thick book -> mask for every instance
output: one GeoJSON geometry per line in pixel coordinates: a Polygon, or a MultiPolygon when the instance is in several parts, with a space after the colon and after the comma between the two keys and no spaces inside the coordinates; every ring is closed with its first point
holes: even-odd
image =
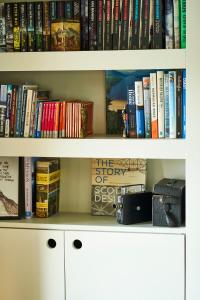
{"type": "Polygon", "coordinates": [[[28,51],[33,52],[31,51],[35,51],[35,9],[34,2],[27,2],[27,31],[28,39],[27,44],[28,42],[28,51]]]}
{"type": "Polygon", "coordinates": [[[50,28],[51,30],[50,21],[50,6],[48,1],[44,1],[43,4],[43,36],[43,50],[46,51],[50,51],[51,42],[50,35],[51,33],[50,28]]]}
{"type": "Polygon", "coordinates": [[[38,51],[43,51],[43,30],[42,25],[43,7],[43,3],[41,2],[35,2],[35,50],[38,51]]]}
{"type": "Polygon", "coordinates": [[[54,51],[65,51],[65,39],[64,26],[64,22],[61,20],[56,20],[51,22],[51,50],[54,51]]]}
{"type": "Polygon", "coordinates": [[[150,33],[150,28],[149,30],[150,22],[150,0],[142,0],[142,16],[141,33],[140,48],[143,49],[149,49],[150,45],[149,43],[150,39],[149,35],[150,33]]]}
{"type": "Polygon", "coordinates": [[[156,73],[150,73],[150,82],[151,100],[151,122],[152,134],[152,138],[158,138],[158,110],[157,93],[157,80],[156,73]]]}
{"type": "Polygon", "coordinates": [[[121,25],[120,42],[120,49],[123,50],[128,50],[129,40],[129,23],[130,5],[130,0],[122,0],[122,4],[121,21],[121,25]]]}
{"type": "Polygon", "coordinates": [[[88,23],[88,0],[82,0],[81,3],[81,50],[88,50],[89,46],[89,40],[88,23]]]}
{"type": "Polygon", "coordinates": [[[14,51],[20,51],[20,22],[19,7],[19,3],[13,3],[13,31],[14,47],[14,51]]]}
{"type": "Polygon", "coordinates": [[[180,17],[179,12],[180,14],[179,5],[179,0],[173,0],[173,9],[174,25],[174,48],[179,49],[180,47],[180,17]]]}
{"type": "Polygon", "coordinates": [[[165,103],[165,138],[169,138],[169,75],[170,74],[166,73],[164,75],[164,95],[165,101],[164,99],[165,103]]]}
{"type": "Polygon", "coordinates": [[[113,27],[113,37],[112,39],[113,43],[112,48],[113,46],[113,50],[118,50],[120,45],[120,41],[121,23],[121,8],[122,0],[114,0],[113,19],[112,17],[113,27]]]}
{"type": "Polygon", "coordinates": [[[181,69],[177,69],[176,72],[177,73],[176,80],[176,137],[178,138],[182,138],[182,71],[181,69]]]}
{"type": "Polygon", "coordinates": [[[154,0],[154,22],[153,39],[153,48],[156,49],[162,49],[164,45],[163,44],[163,16],[164,18],[163,11],[163,1],[161,0],[154,0]]]}
{"type": "Polygon", "coordinates": [[[5,133],[5,124],[6,116],[7,100],[7,85],[5,84],[1,84],[0,87],[0,137],[4,137],[5,133]]]}
{"type": "Polygon", "coordinates": [[[80,21],[76,20],[63,21],[63,30],[64,46],[64,50],[67,51],[79,51],[81,46],[80,35],[80,21]]]}
{"type": "Polygon", "coordinates": [[[115,215],[115,210],[113,206],[116,202],[117,198],[121,191],[121,186],[138,185],[146,185],[146,160],[142,159],[98,159],[92,159],[92,183],[91,206],[91,211],[93,215],[108,215],[112,216],[115,215]]]}
{"type": "Polygon", "coordinates": [[[95,0],[88,0],[89,18],[89,50],[97,50],[97,1],[95,0]]]}
{"type": "Polygon", "coordinates": [[[26,52],[27,50],[27,4],[24,2],[20,3],[19,2],[19,7],[20,25],[20,51],[22,52],[26,52]]]}
{"type": "Polygon", "coordinates": [[[128,126],[128,131],[127,129],[128,137],[131,138],[136,138],[137,136],[137,131],[136,114],[136,110],[135,93],[135,86],[133,85],[129,86],[128,85],[127,92],[127,108],[128,126]]]}
{"type": "Polygon", "coordinates": [[[6,32],[5,15],[5,5],[4,3],[0,3],[0,52],[5,52],[6,48],[6,32]]]}
{"type": "Polygon", "coordinates": [[[184,70],[186,69],[182,70],[182,138],[186,138],[186,70],[184,70]]]}
{"type": "Polygon", "coordinates": [[[139,0],[133,0],[133,17],[132,34],[132,49],[139,49],[140,45],[140,25],[141,5],[141,1],[139,0]]]}
{"type": "Polygon", "coordinates": [[[181,35],[180,40],[181,38],[181,48],[186,48],[186,0],[180,0],[180,21],[181,35]]]}
{"type": "Polygon", "coordinates": [[[169,71],[169,138],[176,138],[176,71],[169,71]]]}
{"type": "Polygon", "coordinates": [[[166,49],[173,49],[174,47],[174,27],[173,10],[173,2],[170,0],[165,0],[165,45],[166,49]]]}
{"type": "Polygon", "coordinates": [[[6,36],[6,51],[8,52],[12,52],[14,50],[13,45],[13,4],[11,3],[5,3],[5,18],[6,36]]]}
{"type": "Polygon", "coordinates": [[[104,48],[104,1],[102,0],[98,0],[97,3],[97,50],[103,50],[104,48]]]}
{"type": "Polygon", "coordinates": [[[157,71],[157,92],[158,110],[158,136],[159,138],[163,138],[165,137],[164,132],[164,96],[164,72],[162,71],[157,71]]]}
{"type": "Polygon", "coordinates": [[[150,85],[150,77],[143,77],[143,84],[144,102],[144,112],[145,130],[145,138],[151,138],[151,102],[150,85]]]}
{"type": "Polygon", "coordinates": [[[144,138],[145,136],[144,118],[144,105],[143,88],[142,81],[135,81],[135,96],[136,110],[136,114],[137,132],[137,138],[144,138]]]}

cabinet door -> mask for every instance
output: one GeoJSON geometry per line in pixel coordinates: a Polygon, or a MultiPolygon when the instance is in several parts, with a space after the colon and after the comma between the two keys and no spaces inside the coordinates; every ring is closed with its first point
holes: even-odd
{"type": "Polygon", "coordinates": [[[18,229],[0,229],[0,298],[6,300],[56,300],[54,299],[65,300],[64,279],[64,232],[44,230],[18,229]],[[52,240],[48,243],[49,239],[54,239],[56,242],[56,246],[52,240]]]}
{"type": "MultiPolygon", "coordinates": [[[[152,234],[93,232],[81,232],[66,232],[65,258],[66,266],[66,299],[73,300],[81,300],[85,299],[90,300],[154,300],[184,300],[184,235],[152,234]],[[83,246],[79,249],[74,247],[74,240],[80,240],[83,246]]],[[[77,242],[77,247],[82,245],[77,242]]]]}

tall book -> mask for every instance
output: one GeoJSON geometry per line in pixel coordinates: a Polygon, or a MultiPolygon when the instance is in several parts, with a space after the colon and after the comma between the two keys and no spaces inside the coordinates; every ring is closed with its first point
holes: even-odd
{"type": "Polygon", "coordinates": [[[152,138],[158,138],[158,111],[157,94],[157,84],[156,73],[150,73],[150,82],[151,100],[151,122],[152,134],[152,138]]]}
{"type": "Polygon", "coordinates": [[[6,51],[8,52],[12,52],[14,50],[13,47],[13,4],[11,3],[5,3],[5,17],[6,35],[6,51]]]}
{"type": "Polygon", "coordinates": [[[113,50],[117,50],[119,49],[120,35],[121,22],[120,19],[121,9],[121,5],[122,1],[120,0],[114,0],[113,19],[112,17],[113,27],[113,50]]]}
{"type": "MultiPolygon", "coordinates": [[[[89,41],[88,24],[88,0],[82,0],[81,3],[81,50],[88,50],[89,46],[89,41]]],[[[69,2],[71,1],[67,1],[65,2],[69,2]]]]}
{"type": "Polygon", "coordinates": [[[28,51],[33,52],[31,51],[35,51],[35,9],[34,2],[27,2],[27,25],[28,43],[28,51]]]}
{"type": "Polygon", "coordinates": [[[150,86],[150,77],[143,77],[143,84],[144,102],[144,111],[145,129],[145,138],[151,138],[151,103],[150,86]]]}
{"type": "Polygon", "coordinates": [[[139,49],[140,45],[140,18],[141,12],[140,14],[141,8],[141,1],[139,0],[133,0],[133,19],[132,31],[133,29],[132,36],[132,49],[139,49]]]}
{"type": "Polygon", "coordinates": [[[13,3],[13,31],[14,47],[14,51],[20,51],[20,24],[19,7],[19,3],[13,3]]]}
{"type": "Polygon", "coordinates": [[[141,39],[140,43],[141,47],[139,48],[144,49],[148,49],[150,45],[149,44],[149,36],[150,32],[149,28],[150,24],[150,0],[143,0],[142,3],[142,9],[141,13],[142,13],[141,35],[141,39]]]}
{"type": "Polygon", "coordinates": [[[136,114],[137,132],[137,138],[144,138],[145,136],[144,119],[144,103],[143,92],[143,88],[142,81],[135,81],[135,96],[136,110],[136,114]]]}
{"type": "Polygon", "coordinates": [[[104,4],[103,0],[98,0],[97,3],[97,50],[103,50],[104,48],[104,4]]]}
{"type": "Polygon", "coordinates": [[[174,48],[179,49],[180,47],[180,19],[179,12],[180,14],[179,7],[179,0],[173,0],[173,8],[174,24],[174,48]]]}
{"type": "Polygon", "coordinates": [[[0,52],[4,52],[6,48],[6,32],[5,15],[5,7],[4,3],[0,3],[0,52]]]}
{"type": "Polygon", "coordinates": [[[0,137],[4,137],[5,131],[5,124],[6,116],[7,100],[7,85],[3,84],[5,85],[2,84],[0,87],[0,137]]]}
{"type": "Polygon", "coordinates": [[[24,198],[25,204],[25,218],[29,219],[32,218],[32,161],[31,157],[24,157],[24,192],[25,200],[24,198]]]}
{"type": "Polygon", "coordinates": [[[185,68],[182,72],[182,137],[185,138],[186,138],[186,72],[185,68]]]}
{"type": "Polygon", "coordinates": [[[186,48],[186,0],[180,0],[180,20],[181,36],[181,48],[186,48]]]}
{"type": "Polygon", "coordinates": [[[6,111],[5,128],[5,137],[9,137],[10,135],[10,119],[11,113],[12,97],[12,84],[8,84],[7,87],[7,100],[6,111]]]}
{"type": "Polygon", "coordinates": [[[169,137],[172,138],[176,138],[176,71],[169,71],[169,137]]]}
{"type": "Polygon", "coordinates": [[[154,23],[153,40],[153,48],[158,49],[162,49],[163,47],[163,1],[161,0],[154,0],[154,23]]]}
{"type": "Polygon", "coordinates": [[[116,203],[118,195],[120,195],[121,190],[121,186],[136,185],[141,185],[145,186],[146,182],[146,160],[142,159],[105,159],[97,158],[92,160],[92,184],[91,207],[91,211],[93,215],[104,215],[115,216],[115,209],[112,205],[116,203]]]}
{"type": "Polygon", "coordinates": [[[135,89],[134,85],[130,85],[132,86],[128,86],[127,91],[128,95],[127,96],[127,102],[128,102],[127,106],[128,124],[128,137],[132,138],[136,138],[137,136],[137,130],[136,113],[136,108],[135,93],[135,89]]]}
{"type": "Polygon", "coordinates": [[[19,7],[20,23],[20,48],[21,52],[26,52],[27,50],[27,6],[25,2],[21,2],[23,3],[19,3],[19,7]]]}
{"type": "Polygon", "coordinates": [[[12,97],[11,101],[10,118],[10,137],[14,137],[15,125],[16,109],[17,97],[17,93],[18,87],[15,85],[13,85],[12,88],[12,97]]]}
{"type": "Polygon", "coordinates": [[[170,49],[174,48],[174,27],[173,10],[173,2],[170,0],[165,0],[165,43],[166,49],[170,49]]]}
{"type": "Polygon", "coordinates": [[[164,72],[162,71],[157,71],[157,92],[158,110],[158,136],[159,138],[163,138],[165,137],[164,134],[164,72]]]}
{"type": "Polygon", "coordinates": [[[112,0],[105,0],[105,17],[104,34],[104,49],[107,50],[111,50],[112,48],[112,0]]]}
{"type": "Polygon", "coordinates": [[[35,2],[35,50],[38,51],[42,51],[43,49],[43,30],[42,25],[43,7],[43,3],[41,2],[35,2]]]}
{"type": "Polygon", "coordinates": [[[43,4],[43,50],[46,51],[50,51],[50,43],[51,45],[50,34],[51,33],[50,30],[51,29],[50,22],[50,6],[48,1],[44,1],[43,4]]]}
{"type": "Polygon", "coordinates": [[[165,127],[164,125],[165,129],[165,138],[169,138],[169,75],[170,74],[166,73],[164,75],[164,90],[165,106],[165,127]]]}
{"type": "Polygon", "coordinates": [[[97,1],[95,0],[88,0],[89,12],[89,50],[97,50],[97,1]]]}
{"type": "Polygon", "coordinates": [[[178,138],[182,138],[182,104],[182,71],[181,69],[177,69],[176,72],[177,72],[176,81],[176,137],[178,138]]]}
{"type": "MultiPolygon", "coordinates": [[[[74,16],[74,11],[73,0],[65,0],[64,3],[64,19],[67,20],[73,20],[74,16]]],[[[81,3],[81,9],[82,11],[82,7],[87,4],[88,6],[88,0],[82,0],[81,3]]],[[[55,6],[56,6],[56,1],[52,1],[51,3],[53,4],[52,7],[55,6]]],[[[88,8],[87,6],[87,10],[88,12],[88,8]]],[[[81,13],[82,15],[82,12],[81,13]]],[[[88,13],[87,14],[88,16],[88,13]]],[[[55,18],[56,20],[56,17],[55,18]]]]}
{"type": "Polygon", "coordinates": [[[120,42],[120,49],[122,50],[126,50],[128,49],[129,39],[129,22],[130,4],[130,0],[122,0],[122,6],[121,21],[121,25],[120,42]]]}

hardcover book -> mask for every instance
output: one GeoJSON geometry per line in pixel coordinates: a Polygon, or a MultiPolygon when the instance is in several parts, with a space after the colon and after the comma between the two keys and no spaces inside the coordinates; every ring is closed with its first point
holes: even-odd
{"type": "Polygon", "coordinates": [[[14,47],[14,51],[20,51],[20,24],[19,7],[19,3],[14,3],[13,6],[13,31],[14,47]]]}
{"type": "Polygon", "coordinates": [[[0,52],[4,52],[6,48],[6,33],[5,16],[5,10],[4,3],[0,3],[0,52]]]}
{"type": "Polygon", "coordinates": [[[21,52],[26,52],[27,50],[27,8],[26,3],[20,3],[19,6],[20,22],[20,46],[21,52]]]}
{"type": "Polygon", "coordinates": [[[79,51],[80,49],[80,21],[74,20],[70,21],[65,21],[63,24],[64,43],[65,52],[66,51],[79,51]]]}
{"type": "Polygon", "coordinates": [[[56,20],[51,23],[51,50],[54,51],[65,51],[65,41],[64,26],[63,21],[56,21],[56,20]]]}
{"type": "Polygon", "coordinates": [[[93,215],[108,215],[112,216],[115,215],[115,210],[113,206],[116,202],[117,198],[121,191],[121,186],[138,185],[145,185],[146,181],[146,160],[142,159],[92,159],[92,180],[91,211],[93,215]]]}
{"type": "Polygon", "coordinates": [[[13,50],[13,4],[11,3],[5,3],[5,17],[6,35],[6,51],[8,52],[12,52],[13,50]]]}
{"type": "Polygon", "coordinates": [[[32,52],[33,51],[35,50],[35,11],[34,2],[27,2],[27,25],[28,43],[28,51],[32,52]]]}

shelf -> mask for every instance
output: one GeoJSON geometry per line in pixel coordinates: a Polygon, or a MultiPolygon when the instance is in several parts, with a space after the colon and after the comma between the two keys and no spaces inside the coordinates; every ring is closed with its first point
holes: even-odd
{"type": "Polygon", "coordinates": [[[133,50],[113,51],[115,50],[107,51],[86,51],[64,52],[41,52],[7,53],[0,53],[0,71],[59,71],[82,70],[110,70],[155,69],[163,69],[186,68],[186,61],[185,59],[186,49],[162,49],[160,50],[133,50]]]}
{"type": "Polygon", "coordinates": [[[172,228],[164,227],[155,227],[150,223],[143,223],[132,225],[122,225],[117,223],[115,217],[99,216],[93,216],[89,214],[62,213],[61,213],[50,217],[42,219],[38,218],[34,218],[29,220],[21,220],[3,221],[5,220],[0,221],[0,228],[15,228],[38,229],[63,230],[82,230],[101,231],[124,232],[147,233],[154,233],[177,234],[185,234],[187,228],[183,227],[172,228]]]}
{"type": "Polygon", "coordinates": [[[15,156],[56,157],[95,158],[99,157],[104,158],[131,158],[168,159],[186,159],[186,149],[187,144],[185,139],[159,139],[155,140],[151,139],[134,139],[112,138],[103,138],[91,137],[93,138],[77,139],[44,139],[22,138],[0,138],[0,156],[15,156]]]}

